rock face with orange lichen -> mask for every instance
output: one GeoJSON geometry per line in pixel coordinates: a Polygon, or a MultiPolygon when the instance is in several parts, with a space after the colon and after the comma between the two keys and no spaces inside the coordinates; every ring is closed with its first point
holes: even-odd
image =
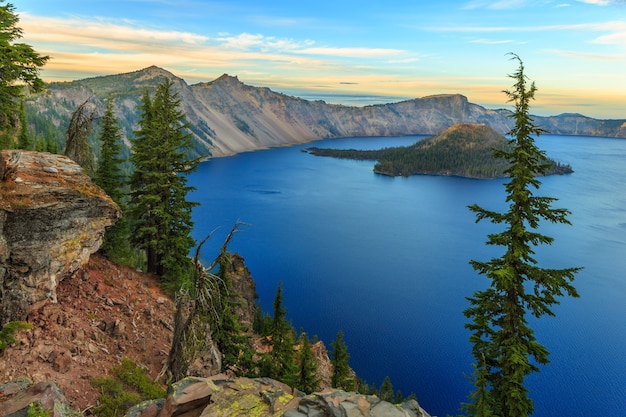
{"type": "Polygon", "coordinates": [[[0,152],[0,326],[11,320],[23,320],[31,306],[45,300],[56,302],[56,287],[59,282],[70,275],[88,261],[90,255],[99,248],[105,228],[115,223],[121,214],[119,208],[84,172],[81,167],[65,156],[34,152],[5,150],[0,152]]]}

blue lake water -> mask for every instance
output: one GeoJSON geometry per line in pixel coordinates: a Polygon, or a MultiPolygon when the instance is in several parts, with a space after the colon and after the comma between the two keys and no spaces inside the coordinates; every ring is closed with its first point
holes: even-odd
{"type": "MultiPolygon", "coordinates": [[[[372,173],[373,162],[316,157],[300,151],[307,146],[366,149],[412,144],[421,137],[395,138],[352,138],[320,141],[311,144],[236,155],[204,162],[189,182],[198,189],[189,198],[202,204],[194,210],[194,237],[199,240],[218,227],[204,253],[206,259],[214,256],[231,226],[238,220],[248,223],[235,237],[229,249],[242,255],[257,284],[257,291],[265,311],[270,311],[279,281],[284,283],[284,304],[295,327],[316,335],[328,345],[342,329],[351,355],[350,364],[363,379],[379,386],[386,375],[403,394],[415,393],[421,405],[433,415],[456,414],[472,388],[464,375],[470,373],[472,359],[462,312],[468,305],[465,298],[488,283],[471,269],[469,260],[487,260],[501,252],[484,244],[487,234],[499,230],[487,223],[476,224],[467,206],[476,203],[487,209],[505,210],[503,180],[478,180],[450,177],[422,176],[391,178],[372,173]]],[[[622,417],[626,406],[626,140],[543,135],[536,142],[555,160],[572,164],[575,174],[543,178],[539,194],[559,198],[553,206],[569,208],[573,225],[546,225],[540,230],[556,239],[553,245],[537,249],[537,258],[543,267],[585,267],[575,280],[580,299],[565,298],[554,310],[557,316],[531,321],[539,341],[549,349],[551,363],[527,379],[537,417],[584,416],[622,417]]]]}

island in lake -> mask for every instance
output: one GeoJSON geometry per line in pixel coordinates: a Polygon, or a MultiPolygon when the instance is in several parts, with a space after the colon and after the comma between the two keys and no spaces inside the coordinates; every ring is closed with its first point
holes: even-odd
{"type": "MultiPolygon", "coordinates": [[[[504,172],[508,166],[508,161],[493,156],[493,149],[509,150],[512,146],[507,139],[485,124],[457,124],[436,135],[420,141],[410,146],[394,147],[377,150],[334,149],[310,147],[303,150],[315,156],[328,156],[338,158],[360,160],[375,160],[374,172],[385,175],[394,176],[427,175],[439,175],[486,179],[505,177],[504,172]]],[[[549,168],[545,175],[564,174],[573,173],[572,167],[548,159],[549,168]]]]}

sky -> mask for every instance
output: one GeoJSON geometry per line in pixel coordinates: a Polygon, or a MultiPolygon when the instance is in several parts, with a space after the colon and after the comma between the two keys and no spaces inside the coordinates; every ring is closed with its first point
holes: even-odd
{"type": "Polygon", "coordinates": [[[472,102],[491,108],[512,108],[502,91],[511,88],[513,80],[507,77],[518,68],[509,53],[515,53],[523,60],[526,73],[538,88],[531,112],[538,115],[578,113],[597,118],[626,118],[626,0],[385,0],[317,0],[311,1],[277,0],[9,0],[19,14],[23,40],[40,53],[52,57],[41,72],[44,81],[62,81],[134,71],[153,65],[159,66],[186,80],[189,84],[211,81],[226,73],[247,84],[305,98],[347,105],[377,104],[440,94],[463,94],[472,102]]]}

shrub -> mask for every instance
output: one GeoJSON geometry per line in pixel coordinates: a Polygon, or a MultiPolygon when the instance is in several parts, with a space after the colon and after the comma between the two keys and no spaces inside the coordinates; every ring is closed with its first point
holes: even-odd
{"type": "Polygon", "coordinates": [[[129,359],[123,358],[121,364],[116,367],[112,368],[113,378],[103,377],[96,378],[91,381],[92,385],[100,390],[100,395],[98,398],[98,404],[94,409],[97,416],[104,417],[120,417],[124,415],[129,408],[143,401],[153,399],[165,397],[166,391],[158,384],[152,380],[145,370],[139,367],[136,363],[129,359]]]}

